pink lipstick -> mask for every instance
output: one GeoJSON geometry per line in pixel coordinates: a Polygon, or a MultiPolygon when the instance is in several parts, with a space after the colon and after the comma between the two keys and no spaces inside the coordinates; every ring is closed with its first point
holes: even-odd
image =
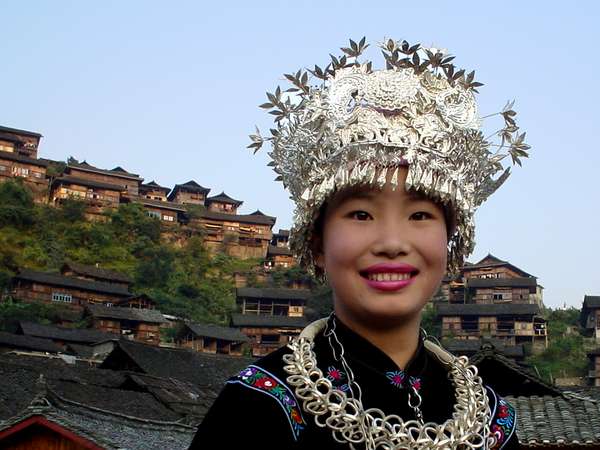
{"type": "Polygon", "coordinates": [[[361,276],[365,279],[366,284],[370,287],[382,291],[397,291],[411,284],[418,273],[418,269],[411,265],[400,263],[381,263],[368,267],[367,269],[360,271],[361,276]]]}

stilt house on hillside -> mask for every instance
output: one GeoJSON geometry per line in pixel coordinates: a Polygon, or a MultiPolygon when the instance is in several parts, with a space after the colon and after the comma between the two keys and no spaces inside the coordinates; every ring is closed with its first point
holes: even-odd
{"type": "Polygon", "coordinates": [[[442,337],[452,339],[472,339],[493,338],[500,339],[507,345],[532,344],[534,350],[541,350],[547,346],[547,332],[546,323],[542,316],[542,288],[537,282],[537,278],[508,262],[489,254],[476,264],[465,264],[457,276],[444,278],[441,289],[442,296],[437,298],[436,306],[438,315],[442,323],[442,337]]]}

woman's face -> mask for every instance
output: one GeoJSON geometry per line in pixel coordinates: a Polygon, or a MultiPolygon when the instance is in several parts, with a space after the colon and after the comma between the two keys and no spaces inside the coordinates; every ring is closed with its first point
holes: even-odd
{"type": "Polygon", "coordinates": [[[316,262],[325,272],[333,290],[336,314],[348,325],[359,323],[363,326],[384,326],[419,320],[421,310],[437,290],[446,270],[447,252],[447,232],[443,209],[435,203],[423,197],[407,193],[403,188],[406,177],[407,169],[402,167],[398,177],[399,189],[392,190],[388,180],[383,190],[364,187],[347,189],[335,195],[327,206],[324,217],[320,250],[316,252],[316,262]]]}

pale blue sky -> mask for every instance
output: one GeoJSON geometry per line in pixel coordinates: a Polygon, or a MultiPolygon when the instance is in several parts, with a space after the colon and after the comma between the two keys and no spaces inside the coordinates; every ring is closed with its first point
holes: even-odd
{"type": "MultiPolygon", "coordinates": [[[[281,74],[317,64],[325,66],[329,53],[338,54],[349,38],[360,39],[364,34],[371,43],[390,37],[446,48],[456,56],[456,65],[476,71],[476,78],[485,84],[479,97],[482,115],[498,111],[508,99],[515,99],[519,122],[532,146],[531,157],[477,213],[477,246],[471,262],[492,253],[537,276],[545,289],[545,303],[554,307],[565,303],[580,307],[584,294],[600,295],[600,271],[597,264],[600,245],[598,110],[600,99],[598,84],[599,2],[500,1],[494,2],[401,2],[321,2],[63,1],[5,1],[0,2],[2,70],[0,74],[0,124],[43,133],[39,156],[64,160],[70,155],[103,168],[123,167],[168,187],[193,179],[217,193],[221,191],[244,201],[242,212],[262,211],[278,218],[276,228],[289,228],[293,204],[266,164],[266,152],[253,157],[245,148],[255,123],[266,130],[270,119],[257,105],[265,101],[264,92],[284,83],[281,74]]],[[[382,59],[373,52],[369,54],[379,63],[382,59]]]]}

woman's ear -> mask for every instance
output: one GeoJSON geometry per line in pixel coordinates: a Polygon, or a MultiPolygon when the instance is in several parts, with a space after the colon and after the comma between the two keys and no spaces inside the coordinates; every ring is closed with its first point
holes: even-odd
{"type": "Polygon", "coordinates": [[[324,261],[323,244],[322,246],[323,241],[321,235],[315,235],[312,240],[311,251],[313,255],[314,265],[324,271],[324,261]]]}

